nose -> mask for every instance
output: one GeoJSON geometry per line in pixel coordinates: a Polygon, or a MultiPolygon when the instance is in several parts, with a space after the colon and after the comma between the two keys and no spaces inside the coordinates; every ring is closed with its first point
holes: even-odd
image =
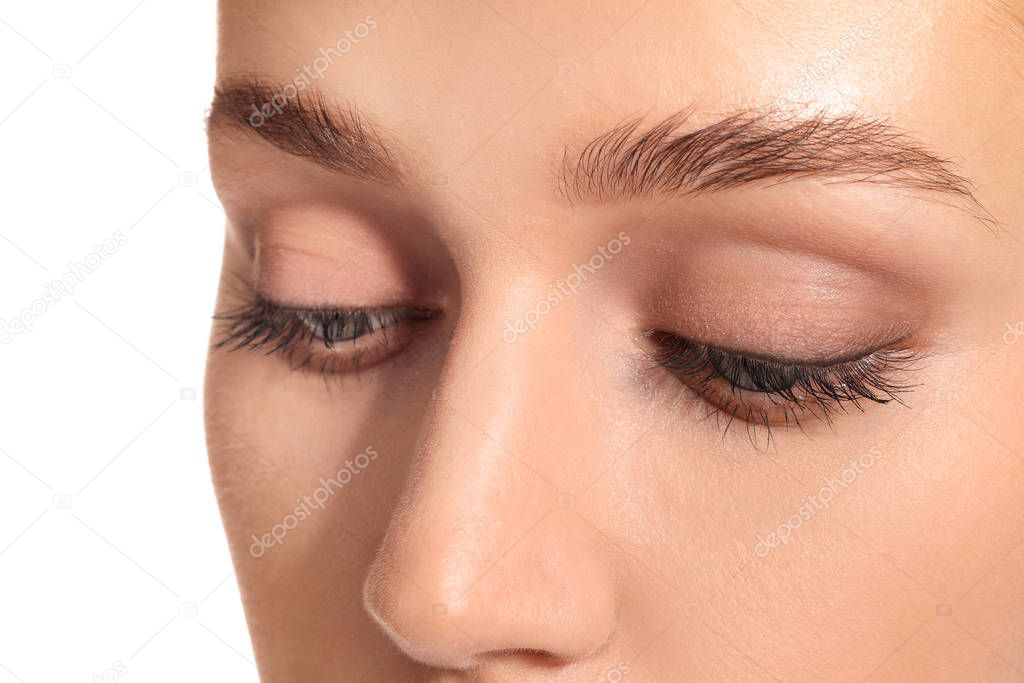
{"type": "Polygon", "coordinates": [[[561,372],[552,372],[552,348],[541,348],[542,336],[505,345],[488,356],[487,367],[455,372],[450,367],[470,367],[486,346],[463,341],[456,335],[444,376],[458,387],[432,404],[405,491],[364,585],[364,603],[368,612],[402,651],[417,661],[437,668],[468,669],[501,657],[537,657],[549,664],[579,660],[600,649],[613,633],[617,619],[613,575],[600,557],[597,533],[573,511],[566,489],[577,476],[597,430],[583,418],[573,422],[558,406],[578,406],[583,398],[561,372]]]}

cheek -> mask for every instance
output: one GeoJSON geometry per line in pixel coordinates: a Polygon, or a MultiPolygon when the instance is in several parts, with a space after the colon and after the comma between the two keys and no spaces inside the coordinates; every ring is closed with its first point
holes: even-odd
{"type": "MultiPolygon", "coordinates": [[[[764,451],[754,451],[747,442],[734,451],[723,452],[721,433],[692,427],[683,417],[671,415],[646,423],[659,425],[643,434],[628,453],[592,488],[580,512],[613,538],[635,558],[642,558],[654,575],[670,582],[680,611],[691,601],[706,603],[741,570],[758,558],[758,542],[796,514],[808,487],[789,475],[764,451]]],[[[638,561],[634,569],[634,579],[648,575],[638,561]]],[[[674,409],[684,416],[687,408],[676,405],[674,409]]]]}
{"type": "MultiPolygon", "coordinates": [[[[322,509],[331,516],[343,517],[352,526],[378,525],[377,515],[366,514],[372,506],[362,505],[395,484],[391,481],[407,468],[407,454],[413,445],[401,426],[416,421],[416,401],[402,400],[381,380],[335,382],[292,371],[285,360],[256,353],[216,351],[210,359],[206,397],[206,422],[212,474],[227,522],[234,541],[270,527],[328,481],[338,482],[322,509]],[[367,460],[367,449],[379,454],[367,460]]],[[[302,539],[304,528],[288,536],[302,539]]]]}
{"type": "Polygon", "coordinates": [[[963,596],[1024,536],[1024,461],[1006,446],[1007,428],[970,406],[959,404],[926,412],[901,436],[900,448],[887,457],[863,488],[863,495],[851,500],[840,510],[844,522],[857,530],[865,542],[881,554],[883,561],[894,563],[930,593],[948,604],[963,596]]]}
{"type": "Polygon", "coordinates": [[[364,542],[369,553],[387,528],[391,508],[405,481],[416,446],[417,428],[430,399],[444,345],[424,339],[413,351],[357,375],[325,377],[292,369],[286,357],[259,352],[212,350],[208,360],[205,414],[211,471],[233,555],[254,576],[282,571],[276,564],[287,555],[292,563],[299,557],[359,557],[352,550],[352,542],[364,542]],[[264,551],[269,533],[273,548],[287,544],[292,549],[278,557],[264,551]],[[302,510],[297,524],[289,517],[305,505],[313,510],[302,510]],[[367,450],[377,454],[366,459],[367,450]],[[281,529],[286,522],[295,528],[281,529]]]}
{"type": "Polygon", "coordinates": [[[290,663],[279,675],[317,681],[325,670],[366,670],[386,655],[379,631],[369,620],[362,605],[362,586],[406,476],[415,435],[396,428],[396,423],[416,423],[407,406],[392,400],[381,402],[370,386],[329,389],[317,378],[298,378],[283,364],[257,354],[212,354],[206,396],[206,427],[212,477],[257,653],[287,652],[290,663]]]}
{"type": "MultiPolygon", "coordinates": [[[[798,677],[797,662],[843,677],[839,666],[852,661],[878,662],[941,606],[966,595],[1024,534],[1024,462],[1004,444],[1021,443],[1018,426],[999,418],[999,411],[965,413],[962,401],[937,403],[922,396],[914,410],[878,429],[851,433],[840,425],[827,450],[813,443],[796,450],[729,452],[717,440],[702,440],[692,427],[673,428],[644,416],[651,427],[578,504],[579,513],[601,532],[621,556],[616,566],[630,599],[623,599],[622,623],[664,615],[664,626],[676,637],[697,623],[668,625],[679,614],[698,613],[712,629],[735,638],[734,646],[753,652],[771,652],[769,669],[798,677]],[[806,635],[814,631],[821,648],[808,648],[806,635]],[[815,652],[830,653],[819,661],[815,652]]],[[[1019,392],[1011,387],[970,402],[981,410],[1019,392]]],[[[699,634],[686,631],[688,642],[698,642],[699,634]]],[[[1012,370],[993,368],[1005,378],[1012,370]]]]}

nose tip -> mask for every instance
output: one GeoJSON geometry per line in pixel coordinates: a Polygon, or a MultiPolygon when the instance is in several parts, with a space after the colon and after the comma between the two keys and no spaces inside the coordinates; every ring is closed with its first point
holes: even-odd
{"type": "MultiPolygon", "coordinates": [[[[566,318],[549,317],[544,331],[492,350],[493,330],[501,330],[500,310],[491,306],[466,308],[451,339],[439,386],[456,388],[427,405],[402,492],[363,588],[364,608],[400,650],[419,663],[442,669],[511,668],[524,675],[538,665],[554,667],[584,659],[611,646],[617,623],[617,593],[612,566],[605,560],[603,536],[558,496],[594,479],[600,458],[586,455],[605,453],[602,413],[587,406],[595,394],[586,382],[564,381],[565,372],[588,376],[587,369],[571,370],[581,357],[564,339],[571,336],[566,318]],[[579,407],[571,426],[566,424],[560,406],[579,407]]],[[[472,292],[487,301],[531,295],[529,288],[511,287],[509,292],[472,292]]]]}
{"type": "Polygon", "coordinates": [[[395,544],[387,539],[364,584],[364,605],[371,616],[404,654],[426,665],[448,669],[470,669],[496,658],[527,658],[553,665],[579,660],[600,649],[613,633],[616,621],[616,606],[608,570],[575,539],[567,537],[568,527],[555,519],[559,513],[550,513],[525,536],[496,558],[486,553],[450,552],[429,556],[425,545],[395,544]]]}

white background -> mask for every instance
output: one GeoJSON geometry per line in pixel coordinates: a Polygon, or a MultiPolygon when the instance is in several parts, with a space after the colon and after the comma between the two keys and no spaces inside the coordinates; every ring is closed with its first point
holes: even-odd
{"type": "Polygon", "coordinates": [[[36,305],[30,330],[0,333],[0,445],[0,682],[141,681],[251,681],[257,678],[227,549],[209,478],[202,429],[202,374],[223,236],[223,217],[208,178],[203,119],[212,94],[215,47],[215,3],[163,0],[0,2],[0,63],[4,64],[0,103],[0,328],[36,305]],[[119,235],[123,242],[91,271],[67,265],[96,261],[94,246],[119,235]],[[74,282],[74,293],[43,300],[48,282],[65,276],[74,282]]]}

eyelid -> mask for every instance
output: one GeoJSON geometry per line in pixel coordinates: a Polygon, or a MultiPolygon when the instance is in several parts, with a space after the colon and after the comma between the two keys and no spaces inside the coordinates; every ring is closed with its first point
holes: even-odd
{"type": "Polygon", "coordinates": [[[794,358],[772,353],[745,350],[723,345],[706,342],[701,342],[657,329],[649,329],[642,335],[656,344],[675,339],[698,345],[702,348],[734,358],[767,363],[775,365],[797,368],[827,368],[858,361],[886,349],[908,347],[912,339],[903,326],[891,329],[889,334],[879,335],[861,348],[855,348],[844,353],[823,358],[794,358]]]}
{"type": "MultiPolygon", "coordinates": [[[[438,310],[433,306],[427,306],[417,303],[413,303],[407,296],[397,296],[385,298],[380,302],[354,304],[346,303],[331,303],[313,302],[297,297],[288,297],[270,293],[261,287],[257,287],[247,294],[252,303],[260,303],[284,313],[337,313],[346,312],[353,313],[361,311],[377,311],[395,309],[411,309],[438,310]]],[[[308,293],[308,295],[324,298],[323,292],[317,291],[308,293]]]]}
{"type": "Polygon", "coordinates": [[[874,345],[867,349],[825,359],[800,359],[788,358],[775,355],[731,349],[726,347],[702,344],[708,349],[730,357],[794,368],[820,368],[824,369],[861,360],[884,349],[905,344],[905,340],[897,339],[884,344],[874,345]]]}

